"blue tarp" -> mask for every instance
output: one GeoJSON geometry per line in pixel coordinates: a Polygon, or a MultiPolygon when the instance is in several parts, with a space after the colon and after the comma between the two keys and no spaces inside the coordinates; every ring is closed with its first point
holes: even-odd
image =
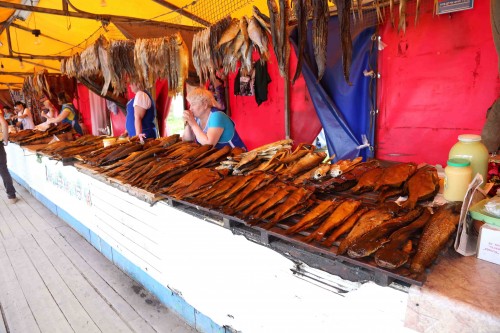
{"type": "MultiPolygon", "coordinates": [[[[373,156],[372,148],[374,137],[374,122],[376,99],[376,79],[364,76],[363,71],[376,71],[377,45],[372,39],[375,33],[375,27],[351,29],[353,41],[353,56],[350,74],[351,87],[346,83],[343,73],[341,44],[340,44],[339,21],[337,17],[331,17],[328,26],[327,61],[326,71],[321,81],[317,82],[317,70],[312,43],[312,27],[309,21],[305,60],[302,68],[302,72],[317,114],[324,129],[330,157],[335,154],[335,160],[344,159],[351,159],[361,155],[365,159],[373,156]],[[371,147],[359,149],[355,148],[363,144],[362,135],[366,136],[371,147]]],[[[297,53],[297,29],[293,30],[291,37],[292,43],[297,53]]],[[[289,75],[293,76],[293,72],[289,75]]]]}

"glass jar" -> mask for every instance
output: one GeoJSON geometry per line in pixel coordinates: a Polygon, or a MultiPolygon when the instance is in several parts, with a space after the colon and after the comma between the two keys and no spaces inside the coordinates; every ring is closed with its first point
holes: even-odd
{"type": "Polygon", "coordinates": [[[444,191],[444,198],[449,201],[463,201],[469,185],[472,179],[472,169],[470,163],[467,159],[457,159],[449,159],[447,163],[447,167],[445,168],[444,191]]]}
{"type": "Polygon", "coordinates": [[[475,177],[476,173],[480,173],[483,178],[483,183],[480,187],[484,187],[487,181],[487,173],[489,153],[485,145],[481,141],[481,136],[473,134],[463,134],[458,136],[458,141],[451,149],[449,153],[449,159],[458,158],[469,160],[472,171],[472,177],[475,177]]]}

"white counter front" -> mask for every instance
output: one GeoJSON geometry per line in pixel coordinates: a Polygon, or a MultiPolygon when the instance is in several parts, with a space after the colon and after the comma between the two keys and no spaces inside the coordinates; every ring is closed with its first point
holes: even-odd
{"type": "Polygon", "coordinates": [[[165,202],[159,202],[153,206],[110,185],[80,172],[74,166],[63,166],[61,162],[49,160],[12,144],[7,147],[8,165],[15,179],[30,190],[32,194],[70,224],[109,259],[158,296],[160,300],[183,316],[188,322],[203,332],[239,331],[244,332],[286,332],[385,331],[392,332],[411,331],[404,326],[409,290],[378,286],[373,283],[355,283],[342,280],[336,276],[306,268],[312,274],[317,274],[317,281],[329,281],[329,285],[338,284],[344,292],[293,273],[295,263],[271,249],[254,243],[241,236],[233,235],[230,230],[170,206],[165,202]]]}

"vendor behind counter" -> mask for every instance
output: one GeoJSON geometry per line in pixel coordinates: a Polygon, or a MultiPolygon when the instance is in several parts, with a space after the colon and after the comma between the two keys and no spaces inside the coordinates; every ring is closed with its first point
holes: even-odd
{"type": "Polygon", "coordinates": [[[196,88],[188,93],[187,100],[190,104],[189,109],[184,111],[183,115],[186,125],[183,135],[183,140],[190,141],[195,141],[201,144],[210,144],[220,149],[225,146],[238,147],[246,149],[246,147],[235,128],[234,122],[224,113],[215,108],[216,102],[211,92],[202,88],[196,88]]]}

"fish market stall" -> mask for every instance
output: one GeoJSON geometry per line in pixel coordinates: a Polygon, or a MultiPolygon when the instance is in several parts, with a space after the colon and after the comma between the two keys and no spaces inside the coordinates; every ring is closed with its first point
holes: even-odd
{"type": "Polygon", "coordinates": [[[235,218],[177,199],[161,200],[153,204],[151,193],[106,178],[89,168],[77,166],[64,166],[61,162],[36,153],[36,149],[10,144],[7,148],[10,168],[16,180],[29,189],[31,193],[79,232],[102,253],[159,297],[165,303],[202,331],[224,331],[224,327],[237,331],[304,331],[327,332],[333,327],[352,330],[400,330],[405,326],[416,329],[434,326],[445,329],[456,324],[456,316],[467,316],[467,323],[461,322],[462,327],[484,327],[486,332],[499,325],[500,317],[493,301],[499,293],[498,286],[494,281],[500,271],[498,266],[472,258],[465,258],[450,252],[440,258],[422,286],[410,286],[397,276],[375,275],[363,270],[362,266],[345,263],[285,236],[276,231],[248,226],[235,218]],[[485,285],[491,286],[488,293],[476,292],[485,285]],[[342,280],[339,275],[355,281],[342,280]],[[357,320],[361,314],[366,320],[357,320]]]}

